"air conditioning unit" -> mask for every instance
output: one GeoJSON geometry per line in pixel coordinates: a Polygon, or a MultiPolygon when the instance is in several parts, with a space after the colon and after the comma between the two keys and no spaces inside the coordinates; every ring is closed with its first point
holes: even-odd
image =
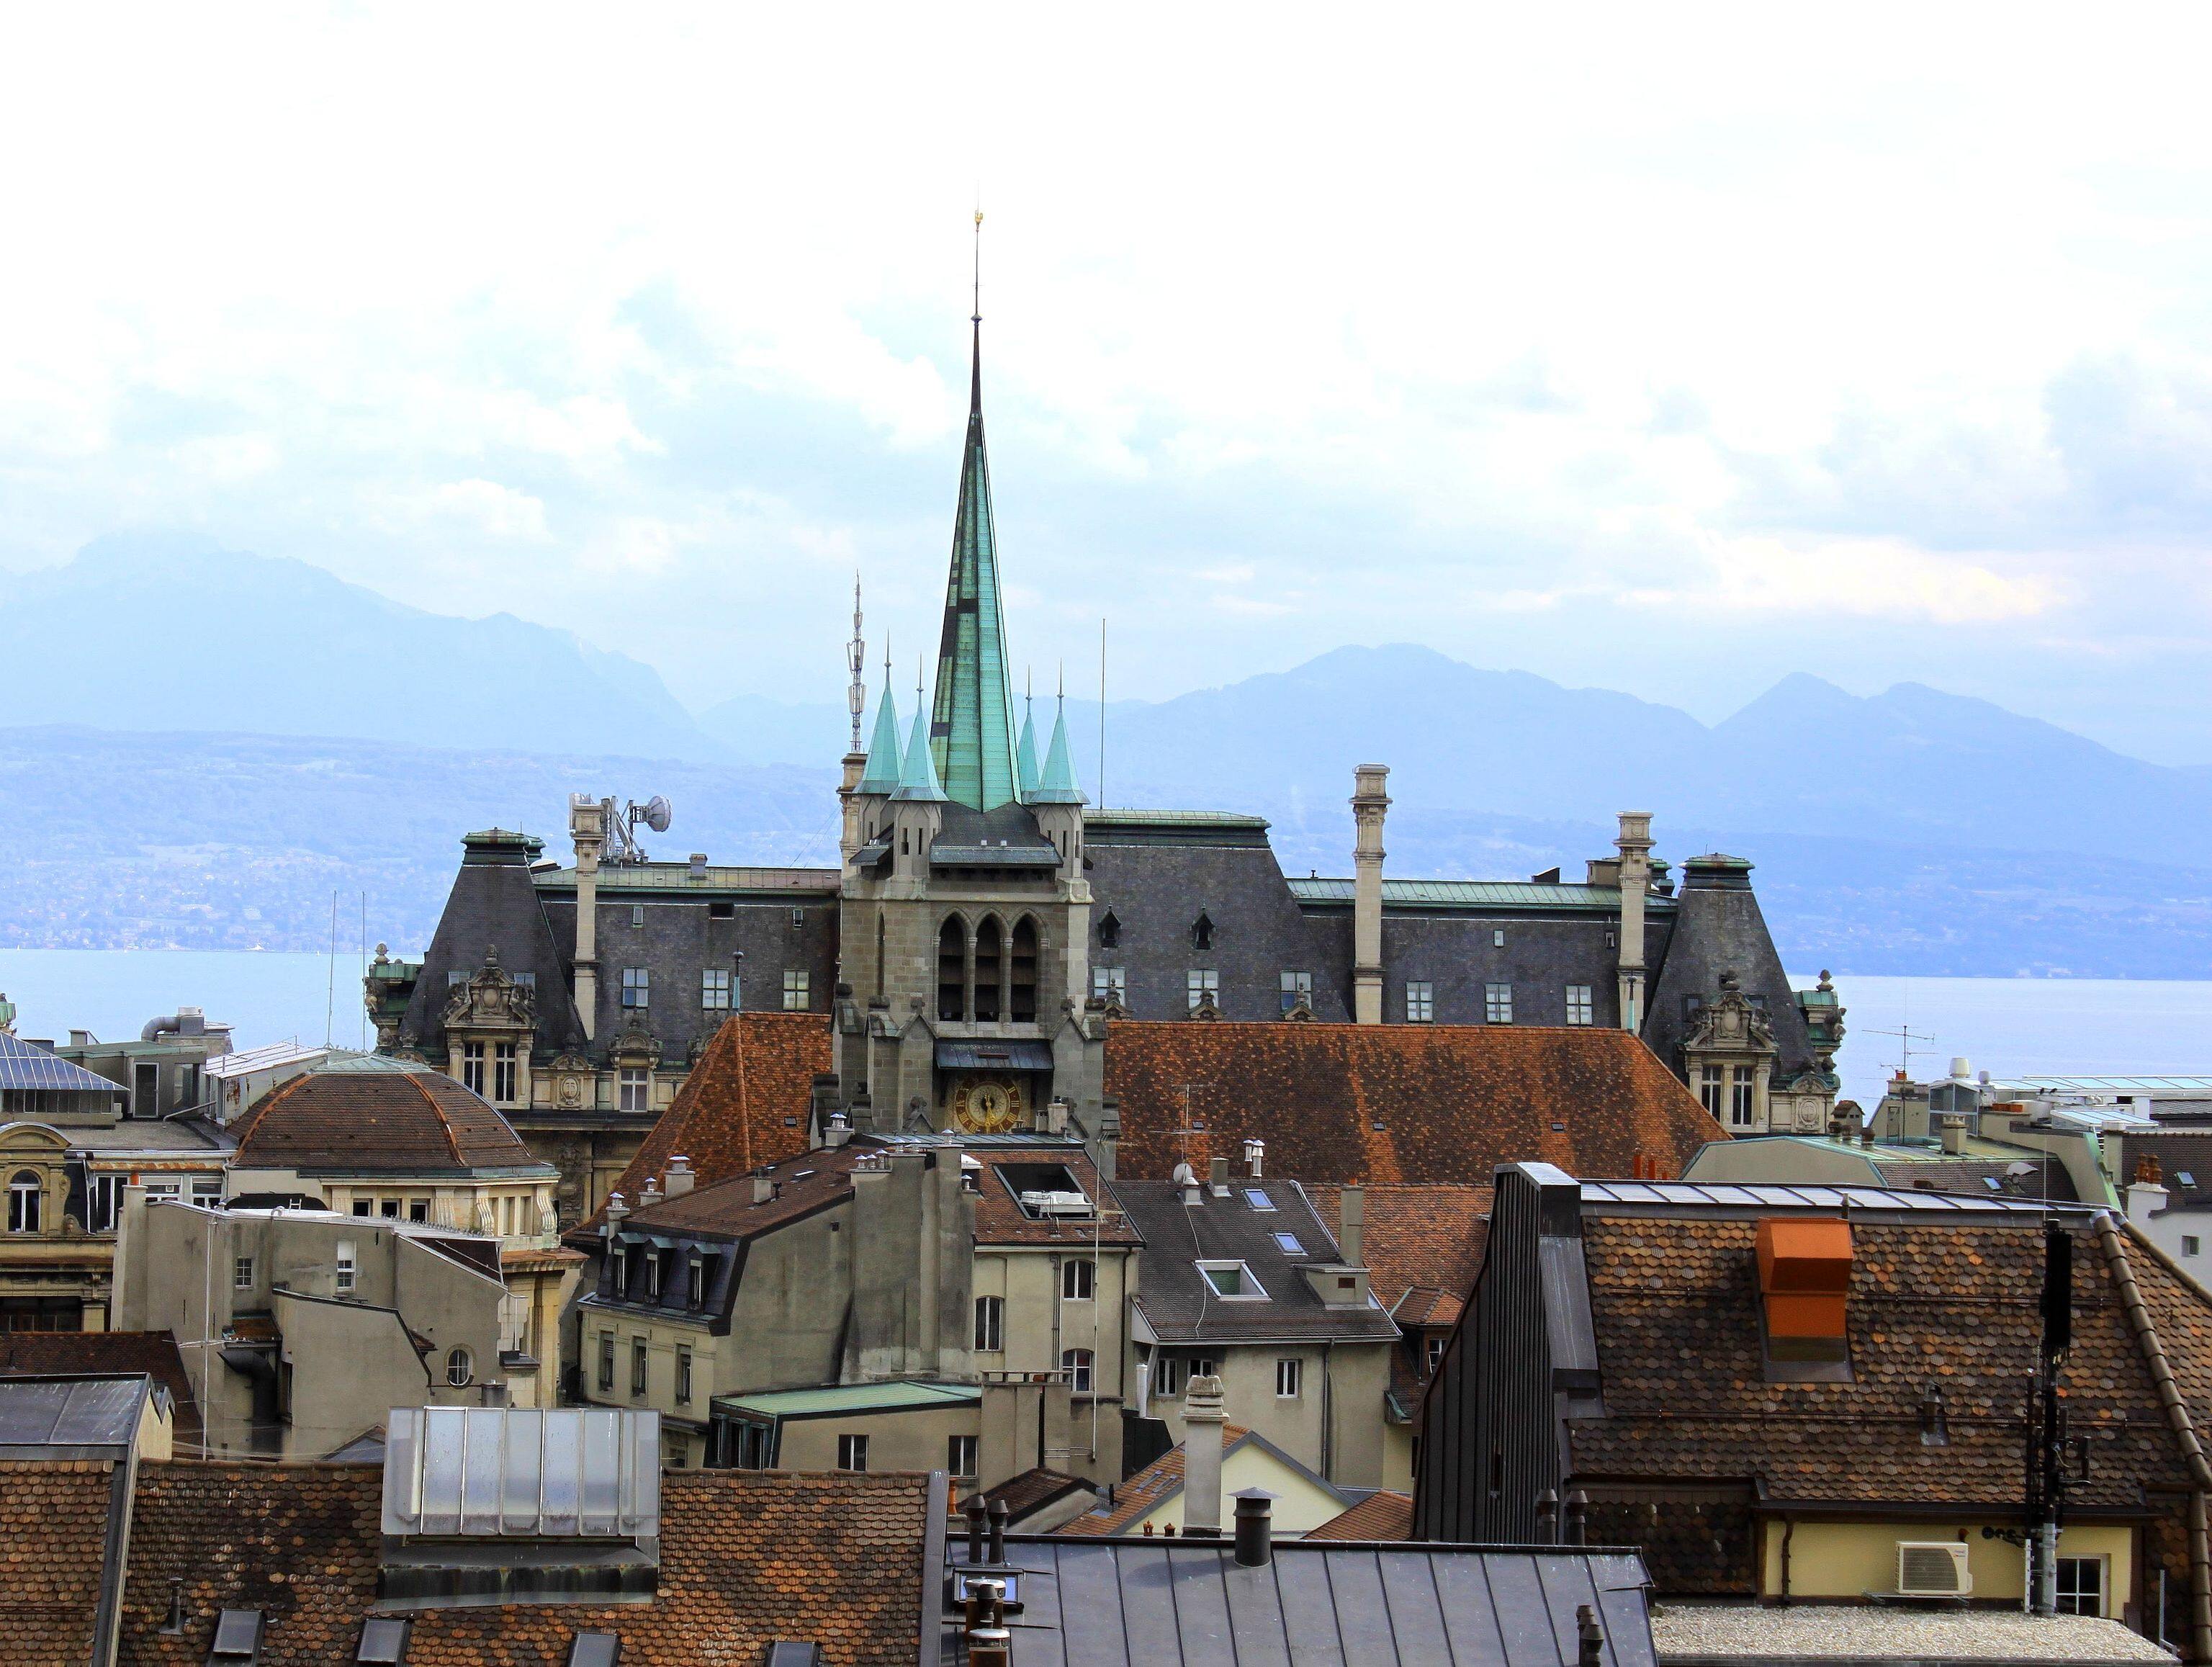
{"type": "Polygon", "coordinates": [[[1025,1211],[1036,1218],[1090,1218],[1093,1214],[1092,1207],[1086,1195],[1080,1191],[1053,1190],[1035,1190],[1020,1193],[1019,1201],[1025,1211]]]}
{"type": "Polygon", "coordinates": [[[1965,1597],[1972,1591],[1972,1579],[1968,1566],[1968,1547],[1954,1542],[1899,1542],[1897,1546],[1897,1591],[1900,1596],[1965,1597]]]}

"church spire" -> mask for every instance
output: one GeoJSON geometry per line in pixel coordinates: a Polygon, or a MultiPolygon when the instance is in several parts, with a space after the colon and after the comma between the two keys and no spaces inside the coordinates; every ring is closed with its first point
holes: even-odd
{"type": "Polygon", "coordinates": [[[980,280],[972,323],[971,397],[936,680],[929,715],[928,744],[945,797],[953,801],[987,812],[1019,797],[1010,684],[981,399],[980,362],[980,280]]]}
{"type": "Polygon", "coordinates": [[[1038,757],[1034,731],[1033,697],[1025,682],[1024,710],[1016,751],[1018,797],[1024,804],[1030,800],[1039,783],[1038,757]]]}
{"type": "Polygon", "coordinates": [[[863,775],[855,790],[860,793],[889,794],[896,791],[901,782],[903,756],[898,733],[898,723],[892,686],[887,641],[886,645],[885,682],[863,775]]]}
{"type": "Polygon", "coordinates": [[[935,768],[928,737],[929,720],[927,709],[921,704],[921,690],[918,675],[916,714],[912,735],[904,755],[900,781],[893,800],[906,802],[944,802],[946,798],[935,768]]]}
{"type": "Polygon", "coordinates": [[[1086,802],[1076,782],[1066,724],[1064,688],[1059,699],[1054,728],[1042,774],[1030,802],[1039,804],[1081,804],[1086,802]]]}

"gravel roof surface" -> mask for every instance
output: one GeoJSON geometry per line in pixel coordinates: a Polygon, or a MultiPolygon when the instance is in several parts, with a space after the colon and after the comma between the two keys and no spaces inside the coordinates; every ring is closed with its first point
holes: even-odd
{"type": "Polygon", "coordinates": [[[1712,1656],[1753,1658],[1899,1658],[2075,1662],[2171,1661],[2174,1658],[2153,1642],[2113,1621],[2070,1616],[2039,1619],[2014,1611],[1982,1610],[1928,1613],[1848,1605],[1796,1604],[1788,1609],[1667,1604],[1652,1609],[1652,1631],[1660,1658],[1712,1656]]]}

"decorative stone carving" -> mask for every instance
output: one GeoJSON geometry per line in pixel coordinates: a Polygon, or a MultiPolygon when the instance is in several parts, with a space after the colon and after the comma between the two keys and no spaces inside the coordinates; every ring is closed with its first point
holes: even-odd
{"type": "Polygon", "coordinates": [[[565,1110],[590,1110],[595,1071],[588,1057],[573,1049],[565,1049],[553,1057],[550,1067],[554,1080],[553,1098],[556,1108],[565,1110]]]}
{"type": "Polygon", "coordinates": [[[658,1068],[663,1055],[663,1045],[653,1033],[642,1013],[633,1009],[609,1043],[609,1056],[620,1066],[658,1068]]]}
{"type": "Polygon", "coordinates": [[[477,973],[456,989],[446,1004],[442,1020],[448,1030],[516,1031],[535,1029],[535,991],[513,979],[500,964],[495,947],[488,946],[484,962],[477,973]]]}
{"type": "Polygon", "coordinates": [[[1189,1009],[1187,1017],[1192,1020],[1212,1021],[1220,1020],[1222,1015],[1217,1004],[1215,992],[1211,989],[1200,991],[1199,1001],[1189,1009]]]}

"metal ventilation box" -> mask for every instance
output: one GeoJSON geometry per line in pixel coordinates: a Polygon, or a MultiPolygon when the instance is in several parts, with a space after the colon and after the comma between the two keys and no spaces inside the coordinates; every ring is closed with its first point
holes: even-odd
{"type": "Polygon", "coordinates": [[[1972,1593],[1972,1579],[1968,1566],[1968,1547],[1954,1542],[1897,1542],[1897,1591],[1902,1596],[1963,1597],[1972,1593]]]}

